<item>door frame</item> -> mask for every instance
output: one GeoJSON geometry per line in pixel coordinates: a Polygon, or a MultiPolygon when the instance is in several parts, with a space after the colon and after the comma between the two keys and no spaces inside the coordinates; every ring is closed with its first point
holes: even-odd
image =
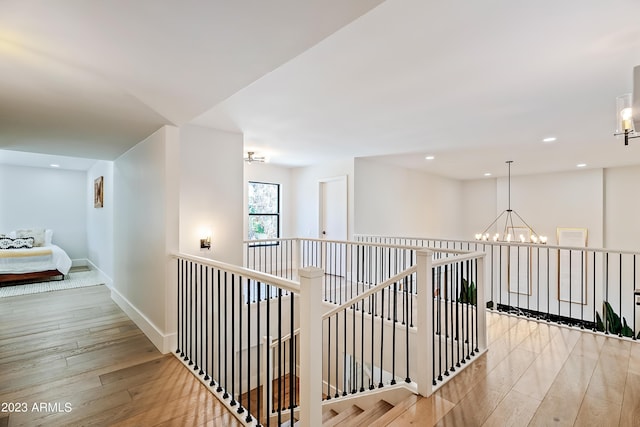
{"type": "Polygon", "coordinates": [[[337,240],[348,240],[348,232],[349,234],[348,225],[348,175],[333,176],[335,177],[323,178],[318,180],[318,196],[319,202],[318,206],[319,210],[318,215],[318,238],[323,240],[324,236],[322,233],[323,229],[325,201],[323,195],[323,185],[329,182],[333,182],[338,181],[343,183],[345,196],[344,203],[345,208],[343,215],[339,216],[343,218],[344,223],[345,235],[343,238],[337,240]]]}

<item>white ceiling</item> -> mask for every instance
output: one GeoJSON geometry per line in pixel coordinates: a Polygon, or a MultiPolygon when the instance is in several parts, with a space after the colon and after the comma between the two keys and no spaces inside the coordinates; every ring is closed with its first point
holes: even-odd
{"type": "Polygon", "coordinates": [[[245,133],[245,148],[269,157],[273,163],[295,167],[342,157],[374,156],[379,160],[461,179],[481,178],[485,172],[505,175],[504,160],[514,160],[514,174],[572,170],[581,162],[593,167],[640,164],[639,139],[627,147],[613,137],[615,96],[632,90],[632,68],[640,63],[640,3],[636,0],[576,0],[531,2],[496,0],[482,2],[406,0],[324,0],[252,2],[152,0],[60,1],[0,0],[0,148],[106,159],[115,158],[161,125],[191,123],[245,133]],[[553,144],[541,142],[548,135],[559,138],[553,144]],[[437,158],[426,162],[427,153],[437,158]]]}

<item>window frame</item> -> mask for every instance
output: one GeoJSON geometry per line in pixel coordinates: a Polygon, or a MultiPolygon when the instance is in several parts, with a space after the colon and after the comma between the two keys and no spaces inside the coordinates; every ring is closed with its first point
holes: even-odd
{"type": "MultiPolygon", "coordinates": [[[[275,239],[280,239],[281,229],[281,184],[277,183],[260,181],[256,181],[248,180],[248,187],[252,184],[271,185],[275,186],[277,189],[277,213],[254,213],[248,212],[247,219],[251,218],[253,216],[271,216],[277,218],[277,235],[275,239]]],[[[252,239],[251,240],[247,234],[247,240],[249,240],[248,247],[257,247],[276,246],[281,243],[277,241],[270,243],[251,243],[252,239]]],[[[249,197],[247,197],[247,211],[249,211],[249,197]]],[[[250,225],[250,220],[248,225],[250,225]]]]}

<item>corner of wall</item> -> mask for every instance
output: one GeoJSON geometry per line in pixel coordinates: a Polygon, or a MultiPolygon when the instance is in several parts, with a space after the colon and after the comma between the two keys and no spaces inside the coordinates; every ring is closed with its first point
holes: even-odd
{"type": "Polygon", "coordinates": [[[126,298],[116,289],[111,286],[111,298],[143,332],[160,352],[164,354],[170,353],[177,346],[177,338],[176,333],[164,334],[158,329],[156,325],[141,312],[126,298]]]}

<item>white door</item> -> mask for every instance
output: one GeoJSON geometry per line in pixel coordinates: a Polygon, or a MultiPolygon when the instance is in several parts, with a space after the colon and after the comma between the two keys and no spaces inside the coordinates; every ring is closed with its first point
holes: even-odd
{"type": "Polygon", "coordinates": [[[338,177],[320,180],[320,238],[331,240],[347,240],[347,176],[338,177]]]}
{"type": "MultiPolygon", "coordinates": [[[[347,176],[341,176],[334,178],[326,179],[320,181],[320,227],[319,234],[321,239],[332,241],[344,241],[348,239],[347,226],[347,176]]],[[[344,243],[327,242],[323,242],[321,250],[322,266],[326,274],[336,276],[345,277],[347,273],[347,267],[346,263],[347,255],[347,247],[344,243]]]]}

